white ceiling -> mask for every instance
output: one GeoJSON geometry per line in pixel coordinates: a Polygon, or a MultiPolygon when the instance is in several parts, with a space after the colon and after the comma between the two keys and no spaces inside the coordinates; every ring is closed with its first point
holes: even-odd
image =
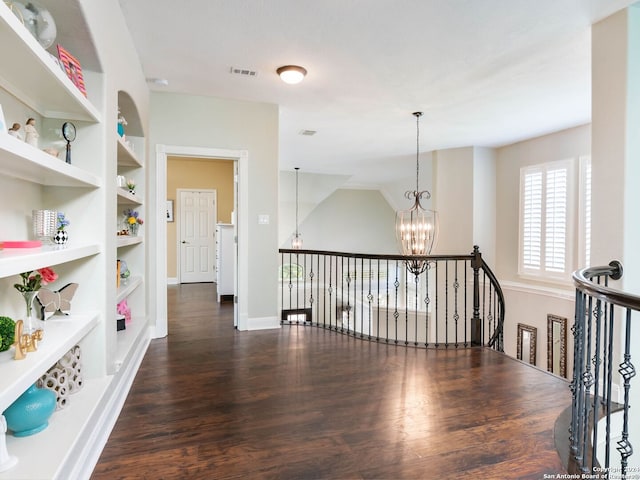
{"type": "Polygon", "coordinates": [[[411,175],[415,170],[416,132],[413,111],[422,110],[420,151],[467,146],[499,146],[590,121],[590,24],[633,3],[629,0],[194,0],[185,3],[172,0],[119,0],[147,77],[168,79],[168,87],[150,86],[156,90],[274,103],[280,106],[280,169],[291,170],[298,165],[305,172],[351,175],[349,185],[376,186],[411,175]],[[285,64],[300,64],[309,70],[306,79],[295,87],[282,83],[274,71],[285,64]],[[247,68],[259,72],[255,78],[230,75],[230,67],[247,68]],[[318,131],[313,137],[299,135],[302,129],[318,131]]]}

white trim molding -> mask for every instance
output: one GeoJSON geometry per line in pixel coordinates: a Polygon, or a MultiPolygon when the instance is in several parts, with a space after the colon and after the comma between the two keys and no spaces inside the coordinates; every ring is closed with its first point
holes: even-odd
{"type": "Polygon", "coordinates": [[[544,296],[566,300],[575,301],[575,292],[571,290],[528,284],[510,281],[500,281],[500,284],[503,290],[509,290],[524,293],[544,296]]]}
{"type": "MultiPolygon", "coordinates": [[[[248,151],[199,147],[156,144],[155,215],[155,279],[167,279],[167,263],[166,254],[167,250],[166,217],[165,207],[166,203],[167,163],[167,156],[226,159],[235,161],[238,165],[237,206],[238,213],[235,217],[241,220],[235,224],[235,235],[237,239],[237,250],[235,276],[236,296],[238,300],[236,305],[235,314],[238,329],[242,330],[246,329],[246,320],[248,309],[248,277],[249,273],[248,260],[249,255],[248,242],[248,164],[249,158],[248,151]]],[[[155,287],[155,312],[151,312],[156,319],[155,332],[155,338],[160,338],[166,336],[168,332],[168,320],[166,282],[157,280],[155,287]]]]}
{"type": "Polygon", "coordinates": [[[254,318],[247,319],[247,326],[246,330],[261,330],[270,329],[281,328],[280,322],[277,317],[258,317],[254,318]]]}

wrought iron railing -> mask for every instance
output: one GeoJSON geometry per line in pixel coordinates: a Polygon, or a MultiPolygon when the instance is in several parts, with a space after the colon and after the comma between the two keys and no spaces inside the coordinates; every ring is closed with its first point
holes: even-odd
{"type": "Polygon", "coordinates": [[[485,345],[503,352],[504,296],[496,277],[483,260],[477,246],[470,255],[444,255],[419,257],[395,255],[372,255],[306,250],[281,249],[280,283],[281,293],[281,323],[287,325],[312,325],[360,338],[373,341],[420,347],[451,348],[485,345]],[[428,268],[416,275],[407,268],[407,263],[426,262],[428,268]]]}
{"type": "MultiPolygon", "coordinates": [[[[576,289],[576,304],[574,333],[574,370],[571,384],[572,398],[572,416],[569,434],[570,444],[569,472],[590,475],[580,478],[638,478],[640,463],[637,457],[633,457],[632,442],[640,440],[637,418],[633,430],[630,418],[630,407],[633,392],[638,407],[640,391],[632,392],[631,382],[636,373],[632,360],[632,325],[639,326],[640,297],[609,287],[609,280],[619,280],[622,276],[622,265],[614,260],[608,266],[587,268],[574,273],[573,278],[576,289]]],[[[636,335],[635,350],[639,346],[636,335]]]]}

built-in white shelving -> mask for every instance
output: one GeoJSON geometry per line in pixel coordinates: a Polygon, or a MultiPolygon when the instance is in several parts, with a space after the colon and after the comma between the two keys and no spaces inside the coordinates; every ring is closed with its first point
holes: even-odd
{"type": "Polygon", "coordinates": [[[129,191],[122,188],[118,188],[117,194],[118,200],[118,204],[127,205],[142,205],[142,199],[138,196],[129,192],[129,191]]]}
{"type": "Polygon", "coordinates": [[[133,276],[126,280],[126,283],[121,283],[121,284],[117,291],[116,298],[116,303],[118,303],[129,296],[132,292],[142,285],[143,281],[141,276],[133,276]]]}
{"type": "Polygon", "coordinates": [[[33,209],[51,209],[65,212],[71,223],[71,239],[67,245],[48,245],[26,249],[0,249],[0,284],[13,295],[0,296],[0,314],[17,317],[25,311],[11,286],[15,281],[9,277],[44,267],[55,266],[60,278],[54,289],[66,282],[81,281],[94,287],[77,294],[71,315],[53,317],[45,322],[45,335],[37,351],[28,353],[25,359],[13,360],[14,349],[0,353],[0,414],[67,352],[76,345],[80,345],[85,376],[83,387],[68,398],[67,406],[53,414],[46,430],[20,439],[2,431],[10,455],[18,458],[18,464],[0,474],[0,480],[88,478],[104,440],[115,420],[147,346],[149,337],[145,284],[145,245],[142,237],[119,236],[103,221],[106,210],[112,216],[115,202],[120,221],[123,208],[141,209],[144,204],[144,127],[148,118],[141,118],[136,107],[138,101],[146,102],[146,83],[133,56],[103,56],[96,51],[100,45],[127,44],[124,24],[119,22],[118,2],[114,1],[111,9],[78,0],[59,1],[47,1],[58,26],[59,41],[82,63],[88,97],[81,92],[61,68],[57,60],[41,46],[4,2],[0,2],[0,100],[7,122],[35,117],[41,135],[40,145],[64,150],[64,142],[57,136],[63,121],[74,121],[78,131],[78,141],[73,144],[73,165],[63,161],[64,152],[54,156],[0,131],[0,179],[3,185],[0,209],[6,220],[4,241],[27,240],[29,228],[27,214],[33,209]],[[133,319],[124,331],[116,333],[115,302],[124,299],[134,304],[133,319]],[[118,289],[112,284],[115,258],[125,256],[134,275],[118,289]],[[130,132],[133,136],[125,141],[116,134],[116,112],[119,105],[130,118],[130,132]],[[132,194],[115,186],[115,177],[121,174],[137,181],[140,193],[132,194]],[[133,96],[108,84],[105,79],[112,73],[133,96]],[[109,22],[110,28],[107,33],[98,22],[109,22]]]}
{"type": "Polygon", "coordinates": [[[134,151],[133,152],[120,136],[118,139],[118,163],[120,166],[133,167],[143,167],[143,164],[134,151]]]}
{"type": "Polygon", "coordinates": [[[7,448],[12,455],[18,458],[17,465],[7,471],[0,473],[0,480],[66,479],[70,478],[64,470],[64,465],[69,459],[69,452],[73,451],[82,432],[92,426],[86,426],[87,419],[94,417],[99,404],[111,385],[112,377],[102,377],[95,379],[85,380],[82,388],[76,393],[69,395],[67,405],[64,409],[56,411],[51,417],[47,428],[35,435],[21,438],[7,436],[7,448]]]}
{"type": "Polygon", "coordinates": [[[139,236],[134,236],[122,235],[117,237],[117,248],[135,245],[139,244],[143,242],[143,237],[139,236]]]}
{"type": "Polygon", "coordinates": [[[65,316],[52,317],[45,322],[45,331],[43,341],[39,344],[37,352],[29,352],[24,360],[12,360],[13,349],[0,353],[0,377],[2,381],[2,390],[0,390],[0,412],[4,411],[18,397],[69,350],[83,338],[97,323],[99,318],[97,312],[87,314],[76,314],[65,316]]]}
{"type": "Polygon", "coordinates": [[[134,351],[133,347],[140,339],[141,334],[146,330],[147,325],[147,321],[146,317],[142,316],[137,317],[133,315],[131,322],[127,324],[125,329],[117,332],[118,339],[115,360],[116,370],[119,370],[121,366],[125,363],[128,358],[134,351]]]}
{"type": "Polygon", "coordinates": [[[4,67],[0,71],[0,86],[37,112],[46,118],[58,118],[99,122],[101,117],[100,113],[75,86],[50,55],[45,51],[11,11],[4,2],[0,2],[0,45],[2,45],[2,63],[4,67]]]}
{"type": "Polygon", "coordinates": [[[65,162],[7,134],[0,134],[0,174],[7,176],[24,180],[38,184],[48,186],[79,187],[98,187],[102,185],[98,177],[85,171],[78,167],[65,162]]]}
{"type": "Polygon", "coordinates": [[[4,249],[0,251],[0,277],[6,277],[48,266],[54,266],[95,255],[100,252],[100,246],[96,244],[78,245],[70,244],[72,245],[50,245],[34,248],[16,248],[4,249]]]}

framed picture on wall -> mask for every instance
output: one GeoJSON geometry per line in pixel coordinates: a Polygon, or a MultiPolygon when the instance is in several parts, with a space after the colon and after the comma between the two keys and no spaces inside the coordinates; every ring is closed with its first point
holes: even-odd
{"type": "Polygon", "coordinates": [[[173,210],[174,206],[174,201],[172,200],[167,200],[166,209],[166,218],[167,222],[174,222],[174,214],[173,210]]]}

